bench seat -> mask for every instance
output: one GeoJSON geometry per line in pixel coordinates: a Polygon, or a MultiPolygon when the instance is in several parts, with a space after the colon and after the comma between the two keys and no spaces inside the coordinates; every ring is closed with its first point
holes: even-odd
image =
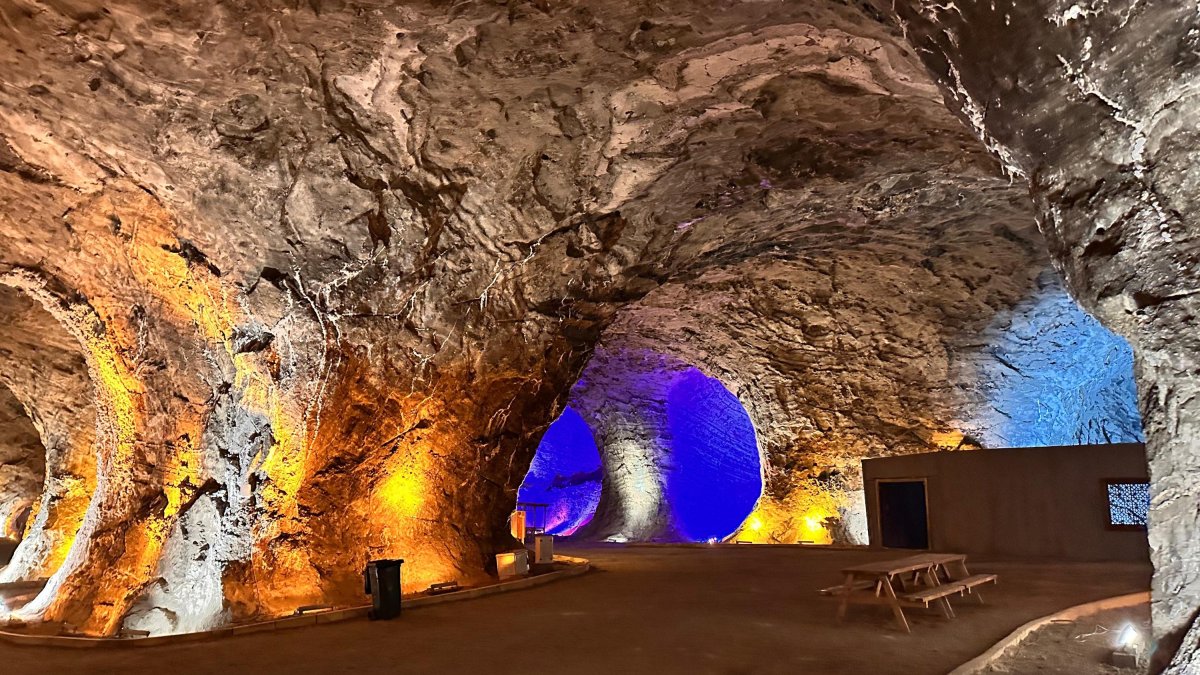
{"type": "MultiPolygon", "coordinates": [[[[874,590],[877,582],[872,580],[858,580],[853,583],[850,588],[850,592],[874,590]]],[[[838,585],[818,590],[819,594],[827,596],[833,596],[842,595],[847,592],[845,584],[838,585]]]]}
{"type": "Polygon", "coordinates": [[[976,574],[960,579],[954,580],[953,583],[960,584],[969,591],[979,586],[991,583],[998,583],[998,575],[994,574],[976,574]]]}
{"type": "Polygon", "coordinates": [[[900,595],[899,598],[906,601],[916,603],[928,607],[929,603],[941,599],[957,594],[960,595],[968,588],[960,582],[950,582],[941,585],[923,588],[919,590],[900,595]]]}

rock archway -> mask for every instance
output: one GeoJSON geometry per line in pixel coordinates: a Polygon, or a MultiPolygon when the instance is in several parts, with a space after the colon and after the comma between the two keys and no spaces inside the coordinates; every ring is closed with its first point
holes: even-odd
{"type": "Polygon", "coordinates": [[[752,511],[763,491],[761,455],[752,421],[738,399],[721,381],[711,378],[687,363],[657,352],[599,350],[571,392],[571,403],[593,431],[603,460],[603,480],[600,500],[593,519],[577,533],[581,538],[620,541],[721,541],[733,534],[752,511]]]}
{"type": "MultiPolygon", "coordinates": [[[[0,387],[0,539],[5,539],[6,548],[13,546],[23,538],[29,514],[40,493],[45,477],[46,452],[35,426],[24,407],[7,387],[0,387]]],[[[6,564],[12,552],[11,548],[0,552],[0,563],[6,564]]]]}
{"type": "Polygon", "coordinates": [[[4,490],[9,523],[23,522],[22,532],[10,532],[10,536],[20,540],[7,567],[0,571],[0,582],[25,581],[50,578],[61,569],[76,541],[96,485],[96,420],[95,391],[80,344],[61,321],[39,303],[32,294],[0,282],[0,389],[7,395],[6,408],[14,423],[5,428],[25,431],[21,444],[10,446],[0,490],[4,490]]]}

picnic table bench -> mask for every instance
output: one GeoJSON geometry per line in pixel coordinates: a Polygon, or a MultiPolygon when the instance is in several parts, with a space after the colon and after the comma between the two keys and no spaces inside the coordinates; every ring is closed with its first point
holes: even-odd
{"type": "Polygon", "coordinates": [[[844,620],[849,604],[882,604],[890,607],[899,627],[906,632],[912,632],[902,609],[907,606],[928,608],[935,604],[948,619],[956,617],[948,599],[956,595],[972,594],[981,604],[983,599],[976,589],[989,583],[998,583],[996,574],[970,574],[966,566],[966,556],[962,554],[923,553],[892,560],[874,562],[842,569],[845,579],[843,585],[822,591],[841,598],[837,616],[839,621],[844,620]]]}

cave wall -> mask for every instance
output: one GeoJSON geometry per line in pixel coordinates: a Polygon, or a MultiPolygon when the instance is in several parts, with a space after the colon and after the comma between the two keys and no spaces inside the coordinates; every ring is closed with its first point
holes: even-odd
{"type": "Polygon", "coordinates": [[[1200,624],[1194,623],[1200,600],[1200,570],[1197,566],[1200,484],[1197,480],[1198,346],[1192,324],[1198,308],[1195,206],[1200,192],[1193,160],[1197,114],[1198,17],[1195,3],[1144,3],[1134,0],[1081,3],[1052,0],[954,3],[949,5],[916,0],[894,3],[903,30],[943,89],[947,103],[973,128],[1013,175],[1028,181],[1052,256],[1074,298],[1109,327],[1129,339],[1133,352],[1153,488],[1149,534],[1154,564],[1153,626],[1161,645],[1159,669],[1182,642],[1169,671],[1183,674],[1200,667],[1200,624]]]}
{"type": "Polygon", "coordinates": [[[1138,443],[1144,440],[1134,381],[1133,352],[1127,341],[1104,327],[1069,296],[1056,272],[1047,269],[1040,274],[1033,289],[1011,309],[1001,313],[979,334],[977,343],[968,345],[956,363],[959,371],[952,376],[964,394],[962,431],[986,448],[1138,443]]]}
{"type": "MultiPolygon", "coordinates": [[[[861,458],[957,449],[1140,441],[1141,435],[1129,346],[1079,309],[1038,250],[1040,237],[1029,220],[1017,231],[994,228],[1015,206],[1001,200],[951,231],[929,222],[927,231],[907,230],[915,245],[904,250],[834,252],[823,260],[758,259],[712,271],[684,283],[668,283],[618,314],[571,396],[571,404],[586,412],[604,455],[610,482],[600,513],[636,509],[632,504],[662,501],[661,512],[671,511],[664,491],[644,489],[642,483],[660,484],[670,467],[670,433],[658,424],[666,398],[655,375],[696,365],[731,387],[750,412],[766,464],[767,489],[756,511],[734,538],[752,541],[831,541],[865,543],[860,468],[861,458]]],[[[631,529],[633,539],[664,536],[654,529],[631,529]]]]}
{"type": "Polygon", "coordinates": [[[528,511],[527,526],[540,528],[546,533],[559,536],[569,536],[590,522],[594,515],[600,500],[603,476],[601,458],[591,428],[574,408],[567,407],[557,419],[548,427],[540,440],[529,470],[518,489],[518,508],[522,502],[546,505],[545,509],[534,507],[528,511]]]}
{"type": "Polygon", "coordinates": [[[668,423],[667,404],[671,389],[690,367],[687,363],[650,351],[613,353],[602,350],[596,352],[585,371],[572,390],[571,405],[587,422],[596,440],[602,460],[601,494],[596,511],[589,523],[576,534],[580,538],[618,541],[681,540],[682,536],[675,527],[667,487],[672,451],[672,440],[668,423]]]}
{"type": "Polygon", "coordinates": [[[35,427],[21,403],[7,388],[0,387],[0,538],[18,541],[24,536],[24,514],[40,496],[45,473],[46,452],[35,427]]]}
{"type": "Polygon", "coordinates": [[[7,392],[11,423],[4,425],[4,430],[21,429],[25,440],[19,448],[8,447],[9,464],[23,467],[21,480],[6,472],[0,488],[8,494],[4,503],[10,518],[29,508],[24,530],[9,565],[0,571],[0,583],[48,578],[60,569],[75,539],[94,491],[96,478],[95,444],[97,419],[93,388],[80,345],[63,324],[28,294],[0,282],[0,389],[7,392]]]}
{"type": "Polygon", "coordinates": [[[719,381],[691,367],[677,380],[668,393],[666,402],[667,426],[673,447],[665,497],[672,506],[675,527],[685,541],[719,541],[728,537],[740,527],[759,500],[763,491],[763,471],[761,454],[753,424],[738,398],[719,381]]]}
{"type": "MultiPolygon", "coordinates": [[[[960,346],[1026,297],[1045,267],[1023,188],[1007,180],[968,128],[973,128],[1008,169],[1032,178],[1051,252],[1073,295],[1134,343],[1156,485],[1159,626],[1183,625],[1196,572],[1172,559],[1195,526],[1185,441],[1190,433],[1191,338],[1166,338],[1192,314],[1186,179],[1188,105],[1169,106],[1152,88],[1187,94],[1171,43],[1099,53],[1078,26],[1112,37],[1108,14],[1042,12],[1055,2],[946,8],[921,2],[897,3],[918,55],[873,4],[661,3],[271,3],[15,0],[0,24],[0,164],[0,280],[47,311],[74,341],[93,395],[95,485],[76,535],[46,590],[12,619],[49,621],[86,634],[113,634],[124,625],[174,633],[254,616],[287,614],[303,603],[358,601],[360,565],[370,557],[404,556],[408,591],[440,580],[482,580],[495,547],[509,544],[505,520],[543,429],[556,417],[606,325],[617,349],[650,347],[721,379],[746,405],[768,462],[768,494],[788,495],[791,480],[829,477],[828,467],[855,454],[962,444],[961,406],[937,403],[960,346]],[[705,347],[700,329],[672,336],[670,353],[653,332],[624,346],[619,309],[645,298],[646,325],[672,325],[671,307],[694,307],[673,294],[691,286],[713,291],[694,314],[751,344],[736,367],[705,347]],[[973,29],[1009,36],[1015,49],[993,50],[973,29]],[[864,375],[850,383],[839,375],[849,353],[864,375]],[[970,126],[948,113],[942,91],[970,126]]],[[[1169,26],[1129,1],[1131,36],[1169,26]]],[[[34,412],[46,391],[21,399],[34,412]]]]}
{"type": "Polygon", "coordinates": [[[600,332],[616,310],[664,282],[772,251],[818,245],[847,226],[868,237],[888,204],[868,198],[852,204],[843,182],[862,188],[899,173],[899,182],[944,181],[970,191],[1000,186],[991,163],[942,105],[936,89],[879,14],[859,8],[709,3],[512,5],[343,2],[314,4],[19,0],[4,9],[0,62],[10,76],[0,88],[0,275],[55,316],[77,343],[94,390],[96,486],[78,534],[50,586],[13,619],[48,621],[87,634],[113,634],[124,625],[174,633],[253,616],[287,614],[303,603],[358,601],[359,569],[368,557],[404,556],[409,591],[449,578],[481,580],[496,546],[508,544],[504,521],[539,435],[560,409],[600,332]]]}

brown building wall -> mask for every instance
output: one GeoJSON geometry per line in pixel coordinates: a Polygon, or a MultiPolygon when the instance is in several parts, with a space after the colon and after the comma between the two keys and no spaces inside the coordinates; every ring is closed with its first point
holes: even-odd
{"type": "Polygon", "coordinates": [[[1078,560],[1149,560],[1146,530],[1110,529],[1105,482],[1112,479],[1149,480],[1144,449],[1141,444],[1108,445],[1050,447],[944,452],[870,459],[862,461],[871,544],[879,547],[881,540],[877,486],[880,479],[926,479],[930,545],[932,550],[1014,557],[1043,557],[1078,560]]]}

